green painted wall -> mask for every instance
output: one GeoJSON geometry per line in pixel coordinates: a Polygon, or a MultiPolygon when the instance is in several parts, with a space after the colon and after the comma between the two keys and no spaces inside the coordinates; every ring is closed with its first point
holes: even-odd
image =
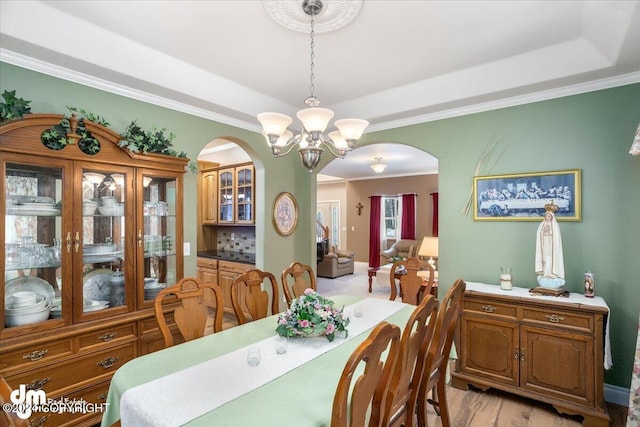
{"type": "MultiPolygon", "coordinates": [[[[640,304],[640,265],[637,261],[640,238],[640,195],[640,158],[627,154],[640,117],[640,83],[580,95],[367,134],[358,145],[379,142],[396,142],[415,146],[439,157],[440,229],[440,277],[443,290],[459,276],[469,281],[495,282],[500,265],[512,265],[515,285],[529,287],[535,284],[533,269],[534,237],[538,222],[474,222],[472,216],[461,214],[470,192],[476,165],[487,145],[498,137],[501,141],[494,151],[492,170],[482,170],[483,174],[501,174],[582,168],[582,222],[561,222],[568,290],[582,293],[582,273],[589,268],[596,273],[596,293],[604,297],[612,311],[611,334],[614,368],[604,374],[606,383],[628,388],[635,345],[640,304]]],[[[315,177],[302,168],[295,154],[283,159],[273,159],[261,135],[97,90],[6,64],[0,62],[0,91],[16,89],[19,96],[32,101],[32,112],[66,113],[66,105],[84,108],[107,118],[116,131],[122,131],[133,118],[144,126],[166,127],[177,135],[175,146],[194,159],[203,146],[214,137],[235,137],[256,163],[259,187],[257,193],[257,265],[276,274],[293,260],[312,263],[314,250],[315,177]],[[301,211],[295,235],[284,238],[276,234],[271,224],[272,201],[280,191],[289,191],[296,196],[301,211]]],[[[196,227],[196,186],[194,174],[187,174],[185,189],[185,238],[195,250],[196,227]]],[[[195,259],[194,255],[185,258],[186,274],[195,274],[195,259]]]]}
{"type": "Polygon", "coordinates": [[[640,302],[640,264],[637,259],[640,246],[640,157],[628,154],[636,127],[640,121],[640,83],[617,88],[449,119],[367,134],[363,143],[387,141],[413,145],[439,158],[439,211],[440,249],[439,260],[440,282],[445,288],[459,277],[469,281],[496,283],[500,265],[512,265],[515,286],[535,287],[534,263],[535,235],[539,222],[474,222],[472,213],[466,216],[461,213],[471,189],[476,166],[488,144],[498,137],[501,141],[494,150],[490,170],[484,169],[481,174],[489,175],[574,169],[582,169],[582,222],[561,222],[567,289],[573,292],[583,292],[582,275],[588,268],[596,274],[596,294],[605,298],[611,310],[611,337],[614,368],[605,372],[605,383],[628,388],[636,340],[640,302]]]}

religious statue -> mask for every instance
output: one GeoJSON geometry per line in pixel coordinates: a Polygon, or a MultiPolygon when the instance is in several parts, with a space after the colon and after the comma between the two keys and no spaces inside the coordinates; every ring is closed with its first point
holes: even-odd
{"type": "Polygon", "coordinates": [[[546,210],[543,221],[538,228],[536,238],[535,268],[538,284],[544,288],[561,288],[565,283],[562,243],[559,226],[555,217],[555,213],[559,207],[552,202],[544,206],[546,210]]]}

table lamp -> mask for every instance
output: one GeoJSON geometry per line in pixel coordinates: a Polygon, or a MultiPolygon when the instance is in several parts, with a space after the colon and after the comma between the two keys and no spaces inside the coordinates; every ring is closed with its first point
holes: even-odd
{"type": "Polygon", "coordinates": [[[433,257],[438,257],[438,237],[432,237],[424,236],[418,252],[418,256],[423,257],[429,257],[428,263],[430,264],[435,271],[437,266],[433,257]]]}

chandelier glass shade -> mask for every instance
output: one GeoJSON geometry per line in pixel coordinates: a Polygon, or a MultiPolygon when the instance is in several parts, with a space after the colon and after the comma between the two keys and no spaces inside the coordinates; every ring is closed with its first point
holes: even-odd
{"type": "Polygon", "coordinates": [[[257,119],[261,123],[265,137],[275,157],[282,157],[288,155],[296,146],[303,164],[311,173],[319,163],[325,148],[335,157],[344,158],[348,152],[352,150],[369,123],[365,120],[353,118],[337,120],[333,123],[338,130],[330,132],[325,136],[325,131],[334,115],[333,110],[318,107],[320,100],[314,96],[314,17],[322,10],[323,4],[321,0],[304,0],[302,6],[305,13],[311,16],[311,65],[310,69],[311,95],[304,101],[307,107],[297,112],[296,116],[302,124],[301,130],[295,135],[287,129],[293,122],[292,118],[284,114],[273,112],[265,112],[257,115],[257,119]]]}
{"type": "Polygon", "coordinates": [[[387,164],[381,162],[382,158],[383,157],[375,157],[376,162],[372,164],[371,163],[371,168],[377,173],[381,173],[386,169],[387,165],[387,164]]]}

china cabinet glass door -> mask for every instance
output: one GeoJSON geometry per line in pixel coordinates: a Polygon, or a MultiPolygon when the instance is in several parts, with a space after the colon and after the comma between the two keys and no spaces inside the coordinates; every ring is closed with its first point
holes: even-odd
{"type": "Polygon", "coordinates": [[[104,310],[115,311],[127,311],[133,308],[134,296],[132,292],[134,276],[127,267],[127,235],[133,228],[133,222],[127,213],[133,212],[132,199],[130,192],[133,175],[131,169],[118,167],[107,169],[87,164],[78,169],[81,175],[81,195],[77,196],[76,211],[82,219],[81,240],[82,251],[77,250],[76,259],[81,268],[76,269],[78,277],[81,275],[82,290],[75,295],[82,295],[82,303],[75,301],[77,316],[91,318],[104,310]]]}
{"type": "Polygon", "coordinates": [[[218,198],[219,208],[218,212],[219,216],[218,221],[221,223],[225,222],[234,223],[234,169],[219,170],[218,177],[219,181],[218,190],[218,198]]]}
{"type": "Polygon", "coordinates": [[[143,195],[143,200],[141,228],[138,229],[138,239],[141,246],[142,262],[138,263],[142,270],[138,273],[144,285],[140,300],[147,304],[152,303],[159,291],[167,286],[175,284],[179,275],[177,263],[179,250],[176,246],[177,236],[177,218],[176,214],[177,186],[177,178],[173,176],[165,176],[153,175],[149,173],[139,173],[139,181],[138,185],[142,184],[142,190],[138,193],[143,195]]]}
{"type": "Polygon", "coordinates": [[[237,201],[236,205],[237,211],[237,222],[242,223],[253,223],[253,166],[246,166],[248,167],[236,168],[236,181],[237,185],[236,192],[237,201]]]}
{"type": "Polygon", "coordinates": [[[70,277],[68,269],[70,251],[65,242],[64,230],[70,227],[71,221],[62,214],[65,204],[70,203],[71,195],[70,186],[71,176],[68,161],[35,159],[31,156],[3,155],[4,219],[4,229],[2,236],[4,246],[3,273],[4,293],[0,297],[4,311],[4,328],[10,329],[22,326],[38,324],[47,328],[71,322],[70,299],[72,289],[64,285],[64,277],[70,277]]]}

